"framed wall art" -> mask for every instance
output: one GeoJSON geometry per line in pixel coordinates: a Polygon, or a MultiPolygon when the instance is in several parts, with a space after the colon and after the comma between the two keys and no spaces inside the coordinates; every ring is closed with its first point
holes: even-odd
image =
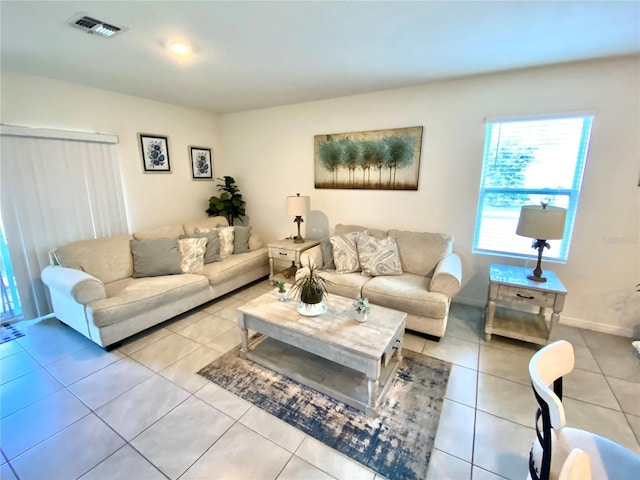
{"type": "Polygon", "coordinates": [[[168,145],[168,137],[141,133],[139,136],[142,155],[143,164],[145,172],[170,172],[170,165],[168,145]]]}
{"type": "Polygon", "coordinates": [[[199,147],[190,147],[190,153],[192,172],[192,179],[213,179],[212,168],[212,164],[211,149],[199,147]]]}
{"type": "Polygon", "coordinates": [[[319,135],[314,136],[314,166],[315,188],[332,189],[418,190],[418,186],[423,126],[370,131],[319,135]]]}

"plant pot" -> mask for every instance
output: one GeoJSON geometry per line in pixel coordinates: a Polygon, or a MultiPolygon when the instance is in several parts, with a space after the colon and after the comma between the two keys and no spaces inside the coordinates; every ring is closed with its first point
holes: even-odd
{"type": "Polygon", "coordinates": [[[279,301],[284,302],[288,301],[288,292],[286,291],[284,292],[278,292],[279,301]]]}
{"type": "Polygon", "coordinates": [[[302,303],[311,305],[312,304],[317,304],[322,302],[323,298],[323,292],[320,290],[313,290],[301,292],[301,299],[302,303]]]}
{"type": "Polygon", "coordinates": [[[368,315],[368,314],[369,313],[356,311],[355,314],[355,320],[359,322],[363,322],[367,321],[368,315]]]}

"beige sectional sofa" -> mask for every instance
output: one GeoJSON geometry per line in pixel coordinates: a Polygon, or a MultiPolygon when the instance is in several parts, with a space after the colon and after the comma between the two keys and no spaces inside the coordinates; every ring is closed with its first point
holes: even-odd
{"type": "Polygon", "coordinates": [[[60,320],[103,347],[107,347],[128,337],[234,290],[269,274],[268,251],[259,237],[247,230],[248,242],[243,253],[235,253],[218,261],[205,264],[203,268],[195,273],[183,273],[136,278],[135,261],[139,261],[140,256],[132,256],[132,241],[182,238],[229,224],[224,217],[211,217],[204,220],[125,235],[75,242],[57,248],[51,252],[51,264],[42,271],[42,280],[49,288],[55,315],[60,320]]]}
{"type": "MultiPolygon", "coordinates": [[[[454,240],[452,236],[444,234],[395,230],[384,231],[357,226],[337,224],[335,228],[334,236],[331,243],[327,241],[303,253],[301,260],[302,266],[314,264],[322,269],[321,274],[331,282],[328,288],[329,293],[355,299],[359,295],[368,298],[371,303],[396,309],[407,313],[406,324],[407,329],[440,338],[445,334],[451,299],[461,288],[461,261],[459,256],[452,251],[454,240]],[[333,264],[339,254],[331,244],[340,236],[349,236],[355,232],[363,232],[377,239],[385,239],[389,237],[395,241],[400,263],[395,271],[391,268],[373,276],[366,275],[360,270],[348,273],[339,273],[333,264]]],[[[304,268],[297,271],[296,278],[304,275],[307,270],[304,268]]],[[[380,255],[379,258],[386,259],[388,255],[380,255]]],[[[364,252],[359,251],[361,261],[364,252]]]]}

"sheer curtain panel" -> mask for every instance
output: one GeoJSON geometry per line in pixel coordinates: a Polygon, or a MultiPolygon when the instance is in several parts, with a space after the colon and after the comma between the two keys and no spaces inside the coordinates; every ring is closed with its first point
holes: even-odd
{"type": "Polygon", "coordinates": [[[25,319],[37,318],[52,312],[48,294],[40,279],[41,270],[49,263],[48,251],[67,242],[122,234],[128,232],[117,150],[117,136],[16,127],[2,125],[0,132],[1,215],[25,319]]]}

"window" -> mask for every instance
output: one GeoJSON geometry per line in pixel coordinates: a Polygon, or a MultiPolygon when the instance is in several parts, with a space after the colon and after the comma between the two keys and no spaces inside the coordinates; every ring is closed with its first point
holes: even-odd
{"type": "Polygon", "coordinates": [[[551,248],[545,251],[545,260],[566,261],[578,202],[593,117],[589,116],[573,116],[561,118],[533,119],[513,121],[492,121],[487,123],[483,166],[472,252],[520,257],[527,257],[536,252],[531,249],[532,240],[515,234],[521,206],[544,203],[567,209],[567,217],[563,239],[549,241],[551,248]]]}
{"type": "Polygon", "coordinates": [[[1,214],[16,285],[22,306],[24,319],[29,320],[44,316],[52,311],[47,290],[40,278],[42,269],[49,264],[48,251],[67,242],[128,233],[117,147],[117,136],[0,125],[1,214]]]}

